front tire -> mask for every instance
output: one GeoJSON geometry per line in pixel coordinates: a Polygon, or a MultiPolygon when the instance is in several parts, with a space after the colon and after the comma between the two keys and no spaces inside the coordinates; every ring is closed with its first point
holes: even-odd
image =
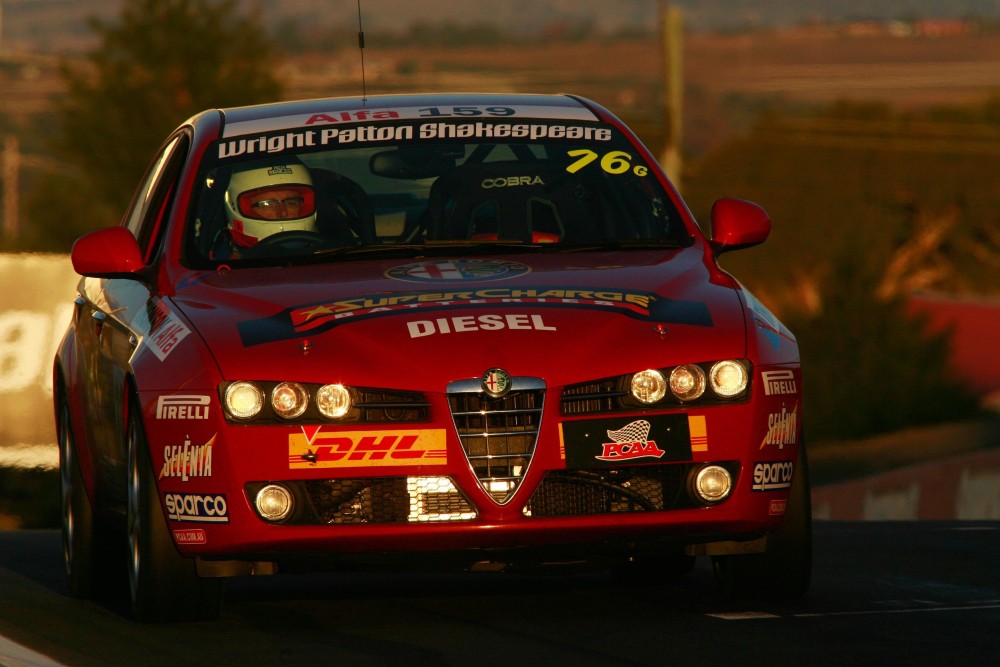
{"type": "Polygon", "coordinates": [[[800,445],[796,463],[796,470],[783,526],[768,536],[765,552],[758,554],[719,556],[713,557],[713,568],[717,584],[723,596],[734,598],[758,598],[774,600],[788,600],[801,598],[806,594],[811,580],[812,560],[812,525],[810,489],[807,461],[804,445],[800,445]]]}
{"type": "Polygon", "coordinates": [[[76,598],[91,598],[97,587],[96,529],[93,510],[84,485],[83,477],[77,458],[76,444],[73,436],[69,408],[63,399],[59,406],[57,431],[60,471],[61,523],[65,574],[70,595],[76,598]]]}
{"type": "Polygon", "coordinates": [[[222,610],[222,580],[197,577],[194,559],[185,558],[178,553],[167,525],[157,488],[138,405],[134,402],[129,410],[128,431],[127,531],[130,594],[133,616],[140,621],[208,620],[216,619],[222,610]]]}

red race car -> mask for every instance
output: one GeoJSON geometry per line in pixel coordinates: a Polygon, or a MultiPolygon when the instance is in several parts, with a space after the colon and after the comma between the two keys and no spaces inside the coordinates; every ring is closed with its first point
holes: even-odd
{"type": "Polygon", "coordinates": [[[802,428],[799,354],[795,337],[717,262],[719,254],[764,242],[771,224],[764,210],[743,200],[721,199],[714,205],[707,239],[648,150],[619,119],[594,102],[569,95],[428,95],[319,100],[205,111],[178,127],[155,157],[120,226],[90,233],[75,242],[71,260],[81,279],[73,318],[54,363],[55,410],[60,448],[66,573],[72,595],[87,596],[113,576],[114,549],[126,551],[133,612],[141,620],[218,616],[224,577],[378,564],[496,570],[581,560],[650,580],[689,571],[697,556],[710,556],[724,592],[789,598],[805,593],[811,569],[811,518],[802,428]]]}

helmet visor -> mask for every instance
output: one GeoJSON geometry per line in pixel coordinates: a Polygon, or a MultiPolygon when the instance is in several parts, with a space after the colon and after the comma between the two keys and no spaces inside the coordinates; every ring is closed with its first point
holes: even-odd
{"type": "Polygon", "coordinates": [[[264,220],[284,220],[308,217],[315,212],[315,198],[312,186],[295,184],[282,184],[258,188],[241,193],[237,199],[239,213],[249,219],[264,220]]]}

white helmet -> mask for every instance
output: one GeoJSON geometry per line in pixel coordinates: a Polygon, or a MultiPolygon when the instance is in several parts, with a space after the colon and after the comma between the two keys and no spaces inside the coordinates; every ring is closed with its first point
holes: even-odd
{"type": "Polygon", "coordinates": [[[293,162],[244,169],[233,173],[225,197],[229,229],[235,246],[252,247],[262,239],[277,233],[287,231],[316,231],[315,198],[310,173],[302,163],[293,162]]]}

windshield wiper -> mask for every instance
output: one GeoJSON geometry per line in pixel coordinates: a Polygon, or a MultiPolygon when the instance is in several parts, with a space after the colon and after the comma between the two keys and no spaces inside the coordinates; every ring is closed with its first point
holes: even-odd
{"type": "MultiPolygon", "coordinates": [[[[455,256],[460,255],[479,255],[499,253],[529,253],[546,252],[561,253],[602,252],[639,249],[650,250],[669,250],[685,247],[684,243],[673,240],[635,240],[574,245],[558,243],[527,243],[517,240],[486,241],[464,240],[439,240],[422,243],[395,243],[371,244],[319,249],[310,256],[318,261],[335,258],[379,255],[420,257],[431,255],[455,256]]],[[[309,257],[301,258],[308,261],[309,257]]]]}

